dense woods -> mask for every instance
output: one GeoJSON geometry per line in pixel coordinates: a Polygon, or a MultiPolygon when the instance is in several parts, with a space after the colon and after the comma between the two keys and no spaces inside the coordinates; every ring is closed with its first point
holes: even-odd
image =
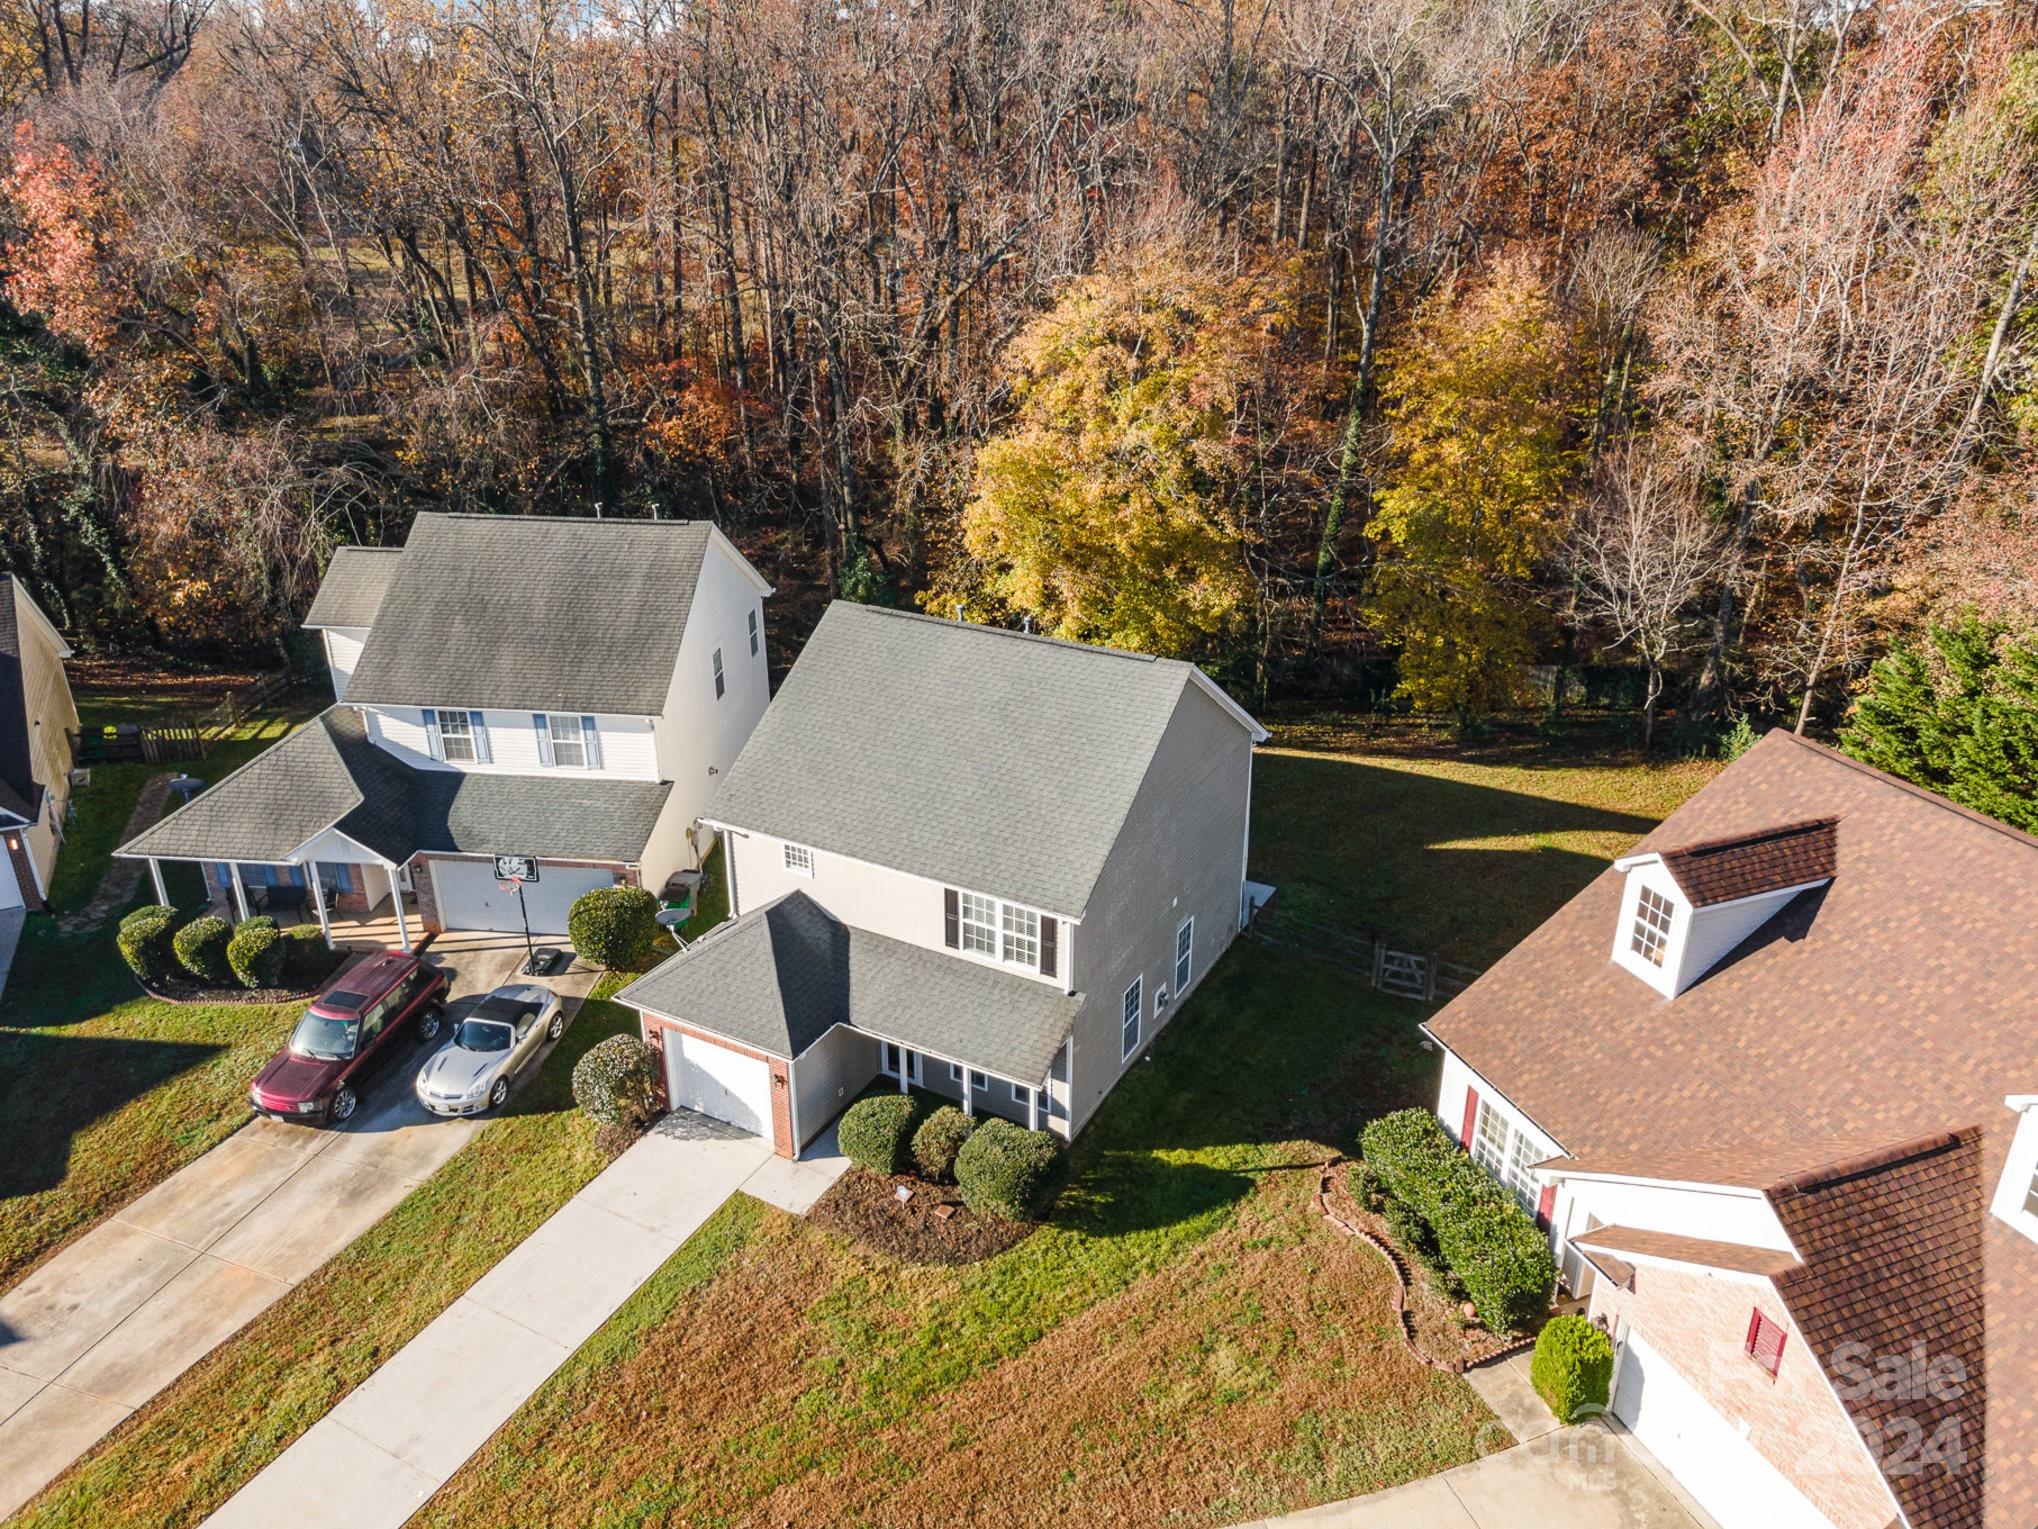
{"type": "Polygon", "coordinates": [[[1461,718],[1534,700],[1530,677],[1619,662],[1650,725],[1667,697],[1690,744],[1746,713],[1831,729],[1875,658],[1945,622],[2013,633],[2038,625],[2033,302],[2038,252],[2038,24],[2007,4],[1694,0],[15,0],[0,13],[0,80],[12,136],[0,198],[3,559],[87,642],[247,649],[287,632],[335,543],[397,541],[419,509],[716,517],[780,583],[795,631],[834,592],[1193,656],[1255,696],[1376,693],[1461,718]]]}

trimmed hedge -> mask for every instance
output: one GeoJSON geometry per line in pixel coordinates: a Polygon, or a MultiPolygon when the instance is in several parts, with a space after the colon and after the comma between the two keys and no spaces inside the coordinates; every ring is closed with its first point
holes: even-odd
{"type": "Polygon", "coordinates": [[[634,1035],[617,1033],[591,1047],[575,1065],[571,1079],[574,1101],[597,1123],[604,1126],[636,1126],[648,1122],[658,1111],[661,1059],[661,1051],[634,1035]]]}
{"type": "Polygon", "coordinates": [[[116,943],[121,955],[135,974],[145,982],[158,984],[178,970],[174,944],[175,909],[165,905],[145,905],[134,910],[124,917],[117,932],[116,943]]]}
{"type": "Polygon", "coordinates": [[[286,984],[295,987],[312,987],[323,981],[339,963],[342,953],[328,947],[318,924],[296,925],[282,932],[285,951],[283,974],[286,984]]]}
{"type": "Polygon", "coordinates": [[[1429,1223],[1444,1261],[1490,1330],[1524,1331],[1545,1315],[1554,1290],[1556,1270],[1547,1239],[1516,1200],[1451,1139],[1427,1110],[1410,1108],[1369,1122],[1362,1135],[1363,1155],[1389,1194],[1429,1223]]]}
{"type": "Polygon", "coordinates": [[[999,1117],[985,1119],[963,1144],[955,1159],[955,1177],[964,1203],[973,1213],[1013,1220],[1037,1220],[1046,1215],[1068,1179],[1068,1164],[1062,1141],[1049,1132],[1028,1130],[999,1117]]]}
{"type": "Polygon", "coordinates": [[[210,983],[223,983],[232,975],[227,960],[227,946],[234,932],[233,926],[223,918],[205,914],[175,932],[172,943],[177,961],[191,976],[210,983]]]}
{"type": "Polygon", "coordinates": [[[945,1105],[937,1109],[918,1126],[911,1140],[911,1155],[921,1174],[936,1182],[952,1182],[958,1153],[975,1130],[976,1120],[957,1107],[945,1105]]]}
{"type": "Polygon", "coordinates": [[[262,916],[246,920],[235,929],[225,948],[226,961],[234,977],[249,989],[272,988],[280,985],[286,954],[285,943],[273,920],[262,916]]]}
{"type": "Polygon", "coordinates": [[[569,912],[568,934],[578,956],[589,964],[611,970],[634,969],[645,963],[654,950],[658,927],[654,918],[660,907],[655,896],[643,888],[620,885],[588,891],[575,901],[569,912]]]}
{"type": "Polygon", "coordinates": [[[929,1110],[923,1099],[915,1095],[886,1093],[859,1099],[843,1114],[838,1134],[841,1153],[870,1171],[888,1176],[906,1172],[912,1160],[914,1136],[929,1110]]]}
{"type": "Polygon", "coordinates": [[[1610,1335],[1581,1315],[1567,1315],[1551,1318],[1538,1336],[1531,1364],[1531,1382],[1559,1422],[1567,1425],[1584,1418],[1603,1414],[1608,1406],[1615,1354],[1610,1335]]]}

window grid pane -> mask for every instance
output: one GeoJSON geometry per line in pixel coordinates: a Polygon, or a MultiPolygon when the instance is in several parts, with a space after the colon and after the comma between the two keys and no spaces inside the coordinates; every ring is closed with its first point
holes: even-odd
{"type": "Polygon", "coordinates": [[[1006,904],[1002,906],[1003,960],[1035,968],[1039,966],[1039,915],[1033,911],[1006,904]]]}
{"type": "Polygon", "coordinates": [[[1473,1157],[1496,1179],[1504,1181],[1507,1161],[1509,1129],[1505,1120],[1483,1098],[1479,1104],[1473,1147],[1473,1157]]]}
{"type": "Polygon", "coordinates": [[[965,892],[959,895],[960,943],[962,949],[989,956],[996,957],[998,950],[996,905],[993,899],[976,894],[965,892]]]}
{"type": "Polygon", "coordinates": [[[812,876],[814,872],[813,852],[809,847],[787,843],[783,847],[783,857],[785,868],[797,874],[812,876]]]}
{"type": "Polygon", "coordinates": [[[451,761],[474,762],[476,757],[470,716],[464,711],[439,711],[437,715],[444,759],[451,761]]]}
{"type": "Polygon", "coordinates": [[[1122,1059],[1128,1059],[1138,1046],[1143,1008],[1143,979],[1136,978],[1126,991],[1123,1001],[1122,1036],[1122,1059]]]}
{"type": "Polygon", "coordinates": [[[1193,920],[1185,922],[1178,930],[1175,970],[1175,987],[1178,995],[1189,983],[1192,967],[1193,920]]]}
{"type": "Polygon", "coordinates": [[[548,730],[555,767],[585,768],[587,763],[581,718],[576,715],[548,715],[548,730]]]}
{"type": "Polygon", "coordinates": [[[1650,888],[1645,887],[1640,890],[1631,940],[1631,948],[1652,964],[1662,966],[1671,924],[1672,907],[1667,900],[1650,888]]]}

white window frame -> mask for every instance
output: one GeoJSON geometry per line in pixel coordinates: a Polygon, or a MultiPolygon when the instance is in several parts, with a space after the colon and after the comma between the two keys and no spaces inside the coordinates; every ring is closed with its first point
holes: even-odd
{"type": "Polygon", "coordinates": [[[785,870],[789,873],[811,878],[815,875],[814,851],[810,847],[785,841],[782,846],[782,857],[785,870]]]}
{"type": "Polygon", "coordinates": [[[1638,889],[1629,941],[1630,951],[1645,963],[1660,970],[1665,964],[1675,922],[1676,906],[1671,899],[1645,884],[1638,889]]]}
{"type": "Polygon", "coordinates": [[[1193,915],[1181,922],[1177,929],[1174,969],[1174,989],[1177,997],[1189,986],[1193,973],[1194,929],[1195,920],[1193,915]]]}
{"type": "Polygon", "coordinates": [[[894,1042],[881,1040],[878,1071],[881,1075],[900,1081],[899,1065],[890,1059],[895,1052],[904,1059],[906,1071],[903,1081],[910,1086],[921,1085],[923,1076],[922,1055],[916,1051],[894,1042]]]}
{"type": "Polygon", "coordinates": [[[950,1062],[948,1065],[949,1081],[959,1084],[963,1081],[964,1070],[961,1064],[950,1062]]]}
{"type": "Polygon", "coordinates": [[[1012,1082],[1009,1086],[1013,1103],[1026,1106],[1030,1108],[1033,1102],[1033,1091],[1028,1085],[1012,1082]]]}
{"type": "Polygon", "coordinates": [[[970,1087],[973,1092],[983,1092],[988,1091],[989,1080],[987,1074],[981,1071],[970,1069],[969,1074],[970,1087]]]}
{"type": "Polygon", "coordinates": [[[2027,1238],[2038,1243],[2038,1213],[2031,1209],[2031,1197],[2038,1192],[2038,1094],[2006,1098],[2005,1104],[2019,1114],[2002,1175],[1997,1184],[1991,1200],[1991,1211],[1996,1217],[2027,1238]]]}
{"type": "Polygon", "coordinates": [[[1121,1005],[1121,1062],[1129,1061],[1138,1050],[1143,1033],[1144,1010],[1145,1006],[1143,978],[1143,974],[1135,977],[1125,990],[1121,1005]]]}
{"type": "Polygon", "coordinates": [[[587,731],[583,717],[579,714],[564,714],[546,712],[547,763],[553,768],[584,771],[589,769],[587,731]],[[570,762],[561,758],[560,751],[562,745],[579,750],[579,762],[570,762]],[[571,723],[571,736],[562,737],[558,729],[561,722],[571,723]]]}
{"type": "Polygon", "coordinates": [[[1534,1211],[1540,1189],[1533,1166],[1542,1155],[1532,1137],[1482,1095],[1479,1101],[1471,1149],[1474,1160],[1498,1183],[1509,1190],[1527,1210],[1534,1211]]]}
{"type": "Polygon", "coordinates": [[[950,887],[956,896],[957,920],[956,950],[973,957],[1040,975],[1044,931],[1053,916],[1035,908],[980,893],[950,887]]]}
{"type": "Polygon", "coordinates": [[[958,918],[958,950],[995,961],[998,957],[999,939],[999,905],[997,899],[976,893],[959,890],[957,898],[958,918]]]}
{"type": "Polygon", "coordinates": [[[748,629],[749,643],[751,656],[758,656],[760,649],[760,623],[758,611],[754,607],[748,614],[748,629]]]}
{"type": "Polygon", "coordinates": [[[724,697],[726,692],[726,683],[724,669],[723,650],[717,646],[712,653],[711,665],[715,696],[718,701],[724,697]]]}
{"type": "Polygon", "coordinates": [[[433,729],[439,742],[441,761],[451,763],[479,763],[479,748],[471,713],[465,709],[435,709],[433,713],[433,729]],[[449,746],[456,742],[467,751],[462,755],[455,755],[449,746]],[[448,729],[448,719],[457,719],[460,731],[454,732],[448,729]]]}
{"type": "Polygon", "coordinates": [[[1038,971],[1040,965],[1041,915],[1035,910],[1017,904],[1000,901],[998,905],[999,921],[999,959],[1004,963],[1038,971]]]}

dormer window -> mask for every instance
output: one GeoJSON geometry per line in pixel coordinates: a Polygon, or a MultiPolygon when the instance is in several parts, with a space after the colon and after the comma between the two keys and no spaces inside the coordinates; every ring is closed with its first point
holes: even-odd
{"type": "Polygon", "coordinates": [[[1674,911],[1673,904],[1654,889],[1646,886],[1640,889],[1629,947],[1653,966],[1662,967],[1671,930],[1674,911]]]}
{"type": "Polygon", "coordinates": [[[2019,1118],[2012,1135],[2003,1174],[1993,1192],[1991,1208],[1997,1218],[2033,1241],[2038,1243],[2038,1095],[2009,1096],[2004,1102],[2019,1118]]]}

